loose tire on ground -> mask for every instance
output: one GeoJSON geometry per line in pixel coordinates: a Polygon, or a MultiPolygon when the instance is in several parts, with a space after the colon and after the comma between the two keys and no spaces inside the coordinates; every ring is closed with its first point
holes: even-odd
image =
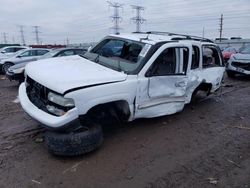
{"type": "Polygon", "coordinates": [[[75,132],[68,133],[64,133],[54,132],[49,131],[45,133],[45,140],[48,147],[48,149],[52,154],[60,156],[78,156],[92,151],[96,149],[101,145],[103,140],[103,136],[102,127],[99,125],[92,125],[86,130],[79,130],[75,132]]]}

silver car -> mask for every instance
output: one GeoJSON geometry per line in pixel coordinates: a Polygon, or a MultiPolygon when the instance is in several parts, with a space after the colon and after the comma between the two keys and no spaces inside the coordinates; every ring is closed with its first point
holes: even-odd
{"type": "Polygon", "coordinates": [[[11,57],[0,61],[0,65],[1,69],[4,74],[7,72],[8,68],[14,65],[19,64],[25,62],[34,61],[38,59],[42,56],[50,51],[49,49],[37,48],[33,48],[31,49],[23,50],[11,57]]]}
{"type": "Polygon", "coordinates": [[[250,47],[247,47],[240,51],[241,52],[233,55],[232,55],[228,62],[226,66],[226,70],[228,77],[235,77],[236,74],[250,75],[250,47]]]}

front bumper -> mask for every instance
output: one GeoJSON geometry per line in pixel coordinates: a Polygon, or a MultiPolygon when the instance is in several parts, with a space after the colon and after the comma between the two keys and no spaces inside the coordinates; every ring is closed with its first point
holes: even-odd
{"type": "MultiPolygon", "coordinates": [[[[232,71],[239,74],[250,75],[250,70],[247,70],[239,66],[237,66],[233,65],[234,61],[229,61],[227,65],[226,66],[226,70],[232,71]]],[[[249,65],[250,67],[250,64],[249,65]]]]}
{"type": "Polygon", "coordinates": [[[8,71],[7,70],[6,76],[10,81],[14,80],[22,82],[24,81],[24,74],[22,73],[18,74],[12,73],[8,71]]]}
{"type": "Polygon", "coordinates": [[[38,108],[32,103],[31,102],[28,97],[26,91],[25,83],[22,83],[19,88],[19,97],[21,105],[25,112],[33,118],[39,122],[47,128],[52,129],[58,129],[56,130],[67,128],[73,124],[74,124],[79,121],[78,119],[79,115],[78,114],[78,110],[76,107],[70,110],[62,116],[59,117],[51,115],[45,112],[38,108]]]}

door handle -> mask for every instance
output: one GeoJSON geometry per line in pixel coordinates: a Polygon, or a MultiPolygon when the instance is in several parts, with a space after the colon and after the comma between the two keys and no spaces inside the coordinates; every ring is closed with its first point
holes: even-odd
{"type": "Polygon", "coordinates": [[[185,81],[180,81],[182,82],[178,82],[174,85],[177,87],[183,87],[187,84],[186,83],[185,81]]]}

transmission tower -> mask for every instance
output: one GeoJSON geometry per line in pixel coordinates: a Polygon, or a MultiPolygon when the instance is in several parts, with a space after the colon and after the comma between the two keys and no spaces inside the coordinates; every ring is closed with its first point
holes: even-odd
{"type": "Polygon", "coordinates": [[[141,6],[131,5],[132,9],[136,10],[136,16],[130,19],[136,24],[136,32],[141,32],[141,25],[147,20],[145,19],[141,16],[141,13],[144,9],[145,11],[145,8],[141,6]]]}
{"type": "Polygon", "coordinates": [[[36,41],[36,44],[39,45],[40,43],[39,33],[41,33],[39,30],[39,26],[33,26],[34,28],[35,37],[36,41]]]}
{"type": "Polygon", "coordinates": [[[24,30],[23,29],[24,27],[25,26],[21,25],[19,27],[20,31],[19,29],[21,40],[22,45],[25,45],[24,30]]]}
{"type": "Polygon", "coordinates": [[[221,15],[219,27],[220,26],[219,32],[220,30],[220,41],[221,43],[223,29],[223,18],[224,20],[223,15],[222,13],[221,15]]]}
{"type": "Polygon", "coordinates": [[[7,35],[4,31],[3,36],[4,45],[5,44],[9,43],[7,41],[7,35]]]}
{"type": "Polygon", "coordinates": [[[112,7],[114,9],[114,13],[113,16],[111,16],[112,21],[114,22],[114,26],[110,29],[113,29],[114,33],[114,34],[118,35],[121,28],[120,29],[119,24],[122,20],[122,17],[120,16],[119,11],[123,6],[122,4],[116,2],[112,2],[108,1],[107,2],[111,8],[112,7]]]}

